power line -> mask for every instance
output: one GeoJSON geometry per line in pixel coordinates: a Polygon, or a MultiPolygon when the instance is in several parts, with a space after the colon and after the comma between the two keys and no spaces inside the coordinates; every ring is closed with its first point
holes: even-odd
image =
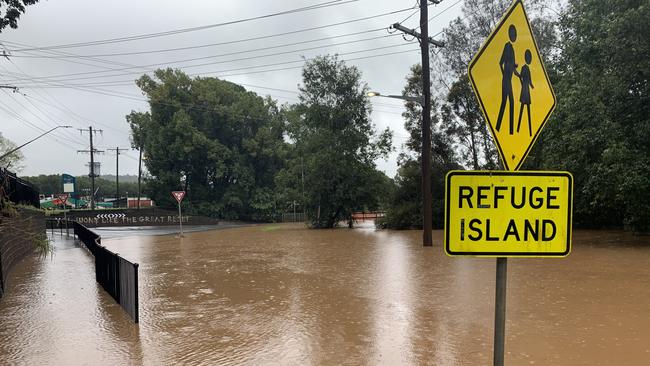
{"type": "Polygon", "coordinates": [[[80,121],[86,120],[102,126],[109,129],[120,133],[124,133],[128,135],[128,133],[122,130],[113,127],[105,123],[102,123],[92,119],[82,116],[68,108],[62,104],[62,107],[59,107],[53,104],[48,102],[29,95],[24,93],[20,94],[27,99],[31,103],[30,99],[50,106],[60,110],[61,111],[69,114],[76,117],[80,121]]]}
{"type": "MultiPolygon", "coordinates": [[[[113,57],[133,55],[141,55],[145,54],[169,52],[217,46],[243,42],[272,37],[270,36],[264,36],[262,37],[258,37],[226,42],[215,43],[193,46],[187,46],[183,47],[144,51],[139,51],[116,53],[95,54],[87,55],[68,54],[66,55],[43,55],[35,54],[21,55],[9,54],[10,57],[26,58],[59,59],[85,57],[91,57],[95,58],[102,57],[113,57]]],[[[259,50],[289,46],[308,43],[339,38],[368,33],[384,30],[386,28],[384,27],[338,35],[319,38],[262,48],[255,48],[259,50]]],[[[220,56],[230,55],[249,51],[241,51],[233,53],[220,56]]],[[[285,35],[287,32],[276,35],[271,35],[274,37],[281,35],[285,35]]],[[[20,52],[18,51],[7,50],[11,52],[20,52]]],[[[299,32],[304,32],[307,30],[302,30],[299,32]]],[[[214,56],[205,56],[209,58],[214,56]]],[[[314,28],[307,28],[310,30],[314,28]]],[[[218,57],[218,55],[213,57],[218,57]]]]}
{"type": "MultiPolygon", "coordinates": [[[[204,46],[222,45],[263,39],[299,33],[315,30],[362,21],[371,19],[395,14],[414,9],[412,8],[406,8],[374,15],[330,24],[281,33],[231,41],[216,43],[204,46]]],[[[57,51],[43,50],[43,47],[36,47],[16,42],[3,41],[5,42],[3,43],[12,44],[25,47],[21,49],[16,49],[12,51],[39,50],[44,53],[60,56],[68,56],[74,58],[79,58],[88,60],[94,62],[122,65],[123,66],[134,66],[126,64],[96,58],[88,56],[78,55],[66,52],[57,51]]],[[[110,70],[113,68],[105,66],[70,60],[66,59],[65,61],[89,66],[98,67],[110,70]]],[[[174,49],[169,49],[169,51],[193,48],[193,46],[174,49]]]]}
{"type": "Polygon", "coordinates": [[[85,47],[89,46],[125,42],[167,36],[225,26],[284,15],[342,5],[358,1],[360,0],[334,0],[308,6],[269,14],[207,25],[160,32],[120,37],[84,42],[72,43],[39,47],[26,48],[12,50],[15,51],[34,51],[85,47]]]}
{"type": "MultiPolygon", "coordinates": [[[[135,96],[129,94],[114,92],[96,88],[92,89],[87,87],[81,87],[66,85],[62,86],[82,91],[93,93],[120,98],[144,102],[149,102],[149,99],[135,96]]],[[[401,51],[376,55],[366,56],[344,60],[342,61],[349,61],[372,58],[403,53],[416,51],[415,49],[413,50],[401,51]]],[[[212,108],[207,108],[199,106],[195,106],[186,104],[180,104],[184,107],[190,109],[195,109],[209,111],[213,111],[219,113],[223,113],[223,111],[212,108]]],[[[238,115],[230,113],[226,114],[232,117],[241,117],[249,119],[256,119],[260,120],[262,119],[244,115],[238,115]]],[[[177,106],[177,104],[160,102],[155,102],[158,104],[173,106],[177,106]]],[[[282,70],[302,68],[302,66],[283,68],[282,70]]],[[[263,72],[272,71],[270,70],[264,70],[263,72]]],[[[271,69],[276,71],[280,69],[271,69]]]]}
{"type": "MultiPolygon", "coordinates": [[[[34,130],[38,132],[45,132],[46,130],[38,126],[26,119],[22,116],[16,112],[11,109],[8,105],[1,101],[0,102],[0,109],[4,111],[11,116],[12,116],[17,120],[22,123],[34,130]]],[[[46,137],[51,138],[57,142],[61,145],[74,151],[76,149],[72,147],[61,141],[61,136],[58,137],[54,135],[49,135],[46,137]]],[[[73,142],[74,144],[78,144],[77,142],[73,142]]]]}
{"type": "MultiPolygon", "coordinates": [[[[218,55],[205,56],[179,60],[142,65],[138,65],[117,69],[73,73],[45,76],[36,76],[29,78],[18,78],[6,80],[12,82],[27,80],[33,81],[36,80],[43,80],[58,81],[56,79],[64,78],[65,81],[79,80],[137,74],[141,72],[135,72],[121,73],[113,75],[99,75],[91,77],[67,78],[72,76],[101,74],[114,72],[135,69],[149,69],[156,66],[163,66],[178,63],[188,62],[221,57],[232,55],[255,52],[259,51],[312,42],[313,41],[303,41],[289,44],[259,48],[227,53],[218,55]]],[[[177,67],[190,68],[255,59],[290,54],[298,52],[314,50],[380,39],[388,38],[395,35],[382,35],[380,36],[342,42],[321,46],[317,46],[273,53],[246,57],[191,65],[180,65],[177,67]]],[[[326,37],[325,39],[332,39],[337,37],[326,37]]]]}
{"type": "MultiPolygon", "coordinates": [[[[32,81],[39,79],[45,79],[66,78],[69,76],[94,74],[112,72],[133,69],[145,69],[151,66],[159,66],[172,63],[177,63],[224,56],[244,53],[268,49],[278,48],[293,45],[302,44],[324,40],[331,39],[376,31],[385,28],[378,28],[364,31],[351,33],[335,36],[274,46],[250,50],[246,50],[218,55],[208,56],[146,65],[130,65],[122,69],[107,68],[108,70],[56,75],[46,76],[40,76],[31,78],[32,81]]],[[[184,67],[198,67],[213,64],[231,62],[263,57],[269,57],[277,55],[316,49],[321,47],[314,47],[310,48],[296,50],[244,58],[232,60],[227,60],[195,65],[189,65],[184,67]]],[[[372,37],[366,39],[349,41],[327,46],[325,47],[330,47],[338,45],[360,42],[364,40],[371,40],[380,38],[382,37],[372,37]]],[[[400,12],[406,10],[410,10],[413,8],[408,8],[396,11],[353,20],[354,21],[382,16],[392,13],[400,12]]],[[[63,56],[57,54],[57,56],[41,56],[44,57],[82,57],[89,58],[92,56],[82,56],[68,53],[64,53],[63,56]]],[[[460,0],[430,18],[432,19],[448,10],[460,2],[460,0]]],[[[109,61],[92,59],[91,61],[115,63],[109,61]]],[[[108,75],[105,77],[114,77],[121,74],[108,75]]],[[[24,80],[26,78],[16,78],[15,81],[24,80]]],[[[135,73],[123,73],[122,75],[137,74],[135,73]]],[[[76,78],[71,80],[84,80],[81,78],[76,78]]],[[[127,65],[129,64],[117,63],[121,65],[127,65]]],[[[337,25],[342,23],[333,23],[337,25]]],[[[128,83],[132,82],[129,79],[128,83]]]]}
{"type": "MultiPolygon", "coordinates": [[[[49,81],[53,84],[62,83],[59,85],[84,87],[87,86],[109,86],[128,85],[135,82],[131,79],[125,80],[103,81],[93,83],[81,84],[67,84],[61,82],[66,82],[80,80],[86,80],[122,76],[127,76],[135,73],[126,73],[104,76],[95,76],[72,78],[49,81]]],[[[315,59],[312,57],[301,60],[289,61],[285,61],[260,65],[248,66],[222,70],[191,73],[187,73],[188,76],[198,76],[210,74],[217,74],[267,67],[279,66],[284,65],[300,63],[315,59]]],[[[391,45],[342,53],[337,54],[341,56],[392,48],[407,46],[410,44],[399,43],[401,44],[391,45]]],[[[407,52],[409,51],[401,51],[399,52],[394,52],[348,59],[342,61],[347,61],[371,58],[407,52]]],[[[24,78],[25,81],[40,82],[40,79],[24,78]]],[[[31,84],[14,83],[23,88],[31,84]]],[[[223,76],[232,76],[241,74],[229,74],[223,76]]],[[[257,73],[253,71],[247,73],[257,73]]],[[[277,70],[285,70],[283,69],[274,69],[277,70]]],[[[298,66],[300,69],[302,66],[298,66]]]]}
{"type": "MultiPolygon", "coordinates": [[[[52,127],[63,124],[54,120],[51,116],[36,105],[30,100],[26,99],[28,103],[41,113],[44,117],[49,119],[53,122],[52,127]]],[[[75,141],[80,144],[79,138],[69,132],[65,133],[61,130],[61,134],[67,136],[67,140],[71,141],[75,141]]],[[[30,113],[39,119],[43,121],[43,119],[39,118],[36,114],[29,109],[24,107],[16,98],[11,98],[17,103],[25,109],[29,110],[30,113]]]]}

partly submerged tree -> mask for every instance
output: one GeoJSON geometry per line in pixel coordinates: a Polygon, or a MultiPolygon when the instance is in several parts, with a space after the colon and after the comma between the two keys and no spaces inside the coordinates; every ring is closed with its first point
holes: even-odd
{"type": "MultiPolygon", "coordinates": [[[[417,102],[409,101],[405,103],[406,110],[403,114],[405,121],[405,129],[409,132],[409,137],[404,146],[405,150],[401,152],[398,163],[399,167],[395,182],[396,186],[391,199],[384,222],[387,227],[401,229],[415,227],[422,227],[422,173],[421,165],[422,107],[417,102]]],[[[444,217],[444,177],[449,170],[460,169],[457,156],[453,148],[453,141],[449,132],[449,127],[440,118],[436,101],[432,100],[431,123],[432,148],[431,177],[432,203],[432,220],[435,228],[442,227],[444,217]]],[[[422,85],[422,67],[418,64],[412,67],[402,94],[406,96],[421,95],[422,85]]]]}
{"type": "Polygon", "coordinates": [[[269,220],[274,213],[274,176],[283,165],[282,155],[285,145],[283,139],[284,123],[281,111],[271,99],[264,99],[236,84],[214,78],[191,78],[182,72],[168,69],[155,71],[153,78],[145,75],[136,82],[149,99],[150,113],[132,112],[127,118],[132,130],[134,145],[144,150],[146,167],[152,178],[148,183],[148,193],[161,205],[173,205],[169,191],[181,189],[187,191],[186,199],[191,212],[218,217],[259,220],[269,220]]]}
{"type": "Polygon", "coordinates": [[[341,220],[350,219],[353,211],[377,206],[379,199],[388,185],[383,173],[377,172],[374,161],[378,158],[387,156],[391,148],[391,132],[387,129],[378,134],[370,119],[370,104],[366,95],[368,88],[362,81],[360,72],[355,66],[348,66],[335,56],[323,56],[307,62],[303,69],[303,84],[300,88],[300,103],[295,105],[290,115],[288,132],[293,144],[292,158],[287,168],[277,177],[283,184],[286,197],[300,197],[312,227],[334,227],[341,220]]]}
{"type": "Polygon", "coordinates": [[[585,227],[626,226],[639,231],[650,231],[650,201],[647,197],[650,190],[650,48],[650,41],[647,36],[650,32],[650,7],[647,1],[623,0],[604,1],[590,0],[571,0],[563,12],[559,24],[559,32],[562,36],[559,53],[552,65],[555,73],[552,77],[558,105],[526,163],[525,168],[560,169],[571,171],[575,179],[574,217],[576,224],[585,227]]]}

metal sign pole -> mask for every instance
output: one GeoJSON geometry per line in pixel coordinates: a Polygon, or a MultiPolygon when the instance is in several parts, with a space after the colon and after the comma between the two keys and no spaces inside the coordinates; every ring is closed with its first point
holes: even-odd
{"type": "Polygon", "coordinates": [[[494,366],[504,366],[505,332],[506,306],[507,262],[507,257],[497,257],[496,278],[495,316],[494,339],[494,366]]]}
{"type": "Polygon", "coordinates": [[[181,205],[181,201],[179,201],[178,204],[179,217],[180,233],[180,237],[183,237],[182,219],[181,205]]]}

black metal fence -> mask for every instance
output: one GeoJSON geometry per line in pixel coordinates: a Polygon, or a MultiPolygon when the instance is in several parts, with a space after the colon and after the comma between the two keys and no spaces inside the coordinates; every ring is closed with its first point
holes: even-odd
{"type": "Polygon", "coordinates": [[[19,204],[25,204],[40,208],[39,191],[30,183],[18,177],[13,173],[0,167],[0,189],[4,190],[4,195],[12,202],[19,204]]]}
{"type": "Polygon", "coordinates": [[[304,213],[299,212],[295,213],[291,212],[287,212],[289,213],[282,213],[281,223],[282,222],[305,222],[306,220],[306,214],[304,213]]]}
{"type": "Polygon", "coordinates": [[[138,304],[139,300],[138,291],[138,263],[133,263],[119,256],[119,253],[114,253],[101,245],[101,237],[81,224],[74,221],[66,220],[48,220],[48,226],[51,230],[66,228],[74,228],[74,233],[95,258],[95,268],[96,280],[122,307],[132,318],[136,324],[139,322],[139,311],[138,304]]]}

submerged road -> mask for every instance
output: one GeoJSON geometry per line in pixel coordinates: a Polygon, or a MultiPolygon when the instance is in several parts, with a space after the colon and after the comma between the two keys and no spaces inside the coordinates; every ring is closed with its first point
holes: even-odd
{"type": "MultiPolygon", "coordinates": [[[[92,230],[100,235],[104,239],[139,236],[179,235],[179,226],[122,226],[120,227],[102,227],[90,228],[92,230]]],[[[238,227],[251,226],[256,224],[252,224],[241,222],[220,221],[218,225],[185,225],[183,228],[184,233],[203,231],[228,229],[238,227]]]]}
{"type": "MultiPolygon", "coordinates": [[[[184,239],[172,235],[154,236],[106,235],[103,244],[127,258],[140,263],[140,325],[136,325],[94,281],[93,257],[73,242],[54,234],[57,249],[52,259],[27,258],[12,270],[6,296],[0,302],[0,364],[116,364],[297,365],[381,364],[388,365],[487,365],[492,363],[492,341],[495,259],[478,258],[448,258],[441,248],[442,232],[434,231],[434,248],[421,247],[421,231],[376,231],[369,227],[357,229],[309,230],[298,224],[281,224],[188,233],[184,239]]],[[[650,358],[650,237],[636,237],[618,231],[575,231],[573,253],[566,259],[513,259],[509,261],[506,339],[506,364],[515,365],[647,365],[650,358]]]]}

